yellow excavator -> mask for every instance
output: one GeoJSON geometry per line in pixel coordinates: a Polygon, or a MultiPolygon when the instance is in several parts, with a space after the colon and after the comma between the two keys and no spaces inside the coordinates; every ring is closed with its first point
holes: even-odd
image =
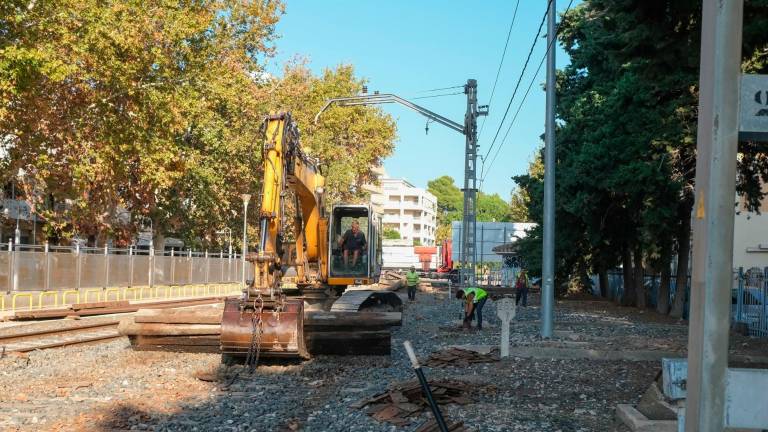
{"type": "Polygon", "coordinates": [[[336,204],[327,212],[323,199],[325,180],[319,169],[319,162],[301,149],[298,129],[289,112],[268,115],[265,121],[265,137],[262,148],[263,178],[259,212],[259,242],[257,251],[245,257],[253,266],[253,279],[248,281],[241,297],[226,301],[221,326],[221,351],[226,362],[234,356],[246,356],[248,362],[263,357],[309,358],[304,332],[304,311],[308,309],[356,311],[373,304],[398,306],[402,302],[394,293],[360,290],[335,298],[351,285],[365,286],[377,283],[381,271],[382,257],[380,220],[369,205],[336,204]],[[355,250],[345,250],[350,230],[356,235],[355,250]],[[285,205],[293,205],[295,215],[289,222],[285,205]],[[289,191],[293,192],[294,202],[288,203],[289,191]]]}

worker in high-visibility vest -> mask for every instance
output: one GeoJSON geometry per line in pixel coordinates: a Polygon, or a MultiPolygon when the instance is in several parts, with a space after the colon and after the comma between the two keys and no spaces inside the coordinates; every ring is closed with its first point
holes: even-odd
{"type": "Polygon", "coordinates": [[[465,299],[466,303],[465,308],[465,314],[462,327],[467,328],[471,328],[471,323],[477,313],[477,326],[478,330],[482,330],[482,309],[488,297],[487,292],[481,288],[475,287],[469,287],[457,291],[456,296],[457,299],[465,299]]]}
{"type": "Polygon", "coordinates": [[[416,289],[419,283],[419,277],[415,270],[415,266],[411,266],[409,270],[406,274],[406,282],[408,294],[409,301],[415,301],[416,289]]]}

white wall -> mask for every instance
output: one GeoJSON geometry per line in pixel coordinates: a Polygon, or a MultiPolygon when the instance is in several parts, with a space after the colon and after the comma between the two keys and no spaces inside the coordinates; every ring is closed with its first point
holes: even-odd
{"type": "Polygon", "coordinates": [[[735,216],[734,229],[734,233],[733,266],[747,269],[753,267],[763,268],[768,266],[768,215],[764,209],[762,214],[748,213],[743,211],[735,216]]]}
{"type": "Polygon", "coordinates": [[[381,178],[381,197],[371,197],[382,203],[384,208],[382,222],[385,229],[390,228],[398,231],[402,239],[410,241],[419,240],[423,246],[431,246],[435,244],[435,235],[437,226],[437,200],[432,194],[425,190],[414,186],[405,180],[399,179],[381,178]]]}

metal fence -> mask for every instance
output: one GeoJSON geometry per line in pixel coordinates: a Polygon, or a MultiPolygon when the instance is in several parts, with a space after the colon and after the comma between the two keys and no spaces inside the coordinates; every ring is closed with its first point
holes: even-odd
{"type": "MultiPolygon", "coordinates": [[[[159,251],[131,248],[124,249],[114,248],[65,247],[42,245],[14,245],[10,243],[0,243],[0,291],[43,291],[79,289],[84,288],[203,284],[240,282],[242,277],[243,263],[239,254],[228,255],[222,251],[216,253],[188,251],[159,251]]],[[[252,266],[246,266],[246,279],[252,276],[252,266]]]]}
{"type": "MultiPolygon", "coordinates": [[[[735,327],[742,326],[749,335],[768,339],[768,267],[763,269],[755,268],[748,269],[740,268],[733,270],[733,281],[730,298],[731,308],[731,322],[735,327]]],[[[624,293],[623,274],[619,269],[608,273],[608,292],[610,298],[620,300],[624,293]]],[[[660,278],[658,274],[644,274],[644,283],[650,306],[655,307],[658,301],[660,278]]],[[[669,304],[671,304],[677,290],[674,274],[670,282],[669,304]]],[[[686,295],[684,313],[684,318],[688,317],[688,305],[690,294],[690,277],[689,275],[686,290],[686,295]]],[[[592,277],[594,294],[599,295],[600,291],[597,276],[592,277]]]]}
{"type": "Polygon", "coordinates": [[[731,298],[731,320],[734,325],[740,325],[745,327],[749,335],[760,337],[768,337],[768,267],[763,269],[753,268],[746,270],[740,268],[734,272],[734,287],[731,298]]]}
{"type": "MultiPolygon", "coordinates": [[[[607,293],[609,298],[613,299],[620,302],[624,295],[624,281],[622,269],[608,271],[608,280],[607,293]]],[[[647,298],[647,303],[650,307],[654,307],[658,304],[659,290],[661,278],[660,274],[654,274],[644,273],[643,278],[643,282],[647,298]]],[[[671,275],[668,303],[671,304],[677,292],[677,284],[674,270],[671,275]]],[[[688,315],[688,307],[690,288],[690,276],[689,274],[685,288],[685,296],[683,318],[687,319],[688,315]]],[[[600,295],[599,279],[597,275],[591,275],[593,295],[600,295]]]]}

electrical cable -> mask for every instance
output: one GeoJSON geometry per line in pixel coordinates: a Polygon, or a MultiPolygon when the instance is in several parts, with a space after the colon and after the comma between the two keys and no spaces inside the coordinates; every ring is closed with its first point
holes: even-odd
{"type": "MultiPolygon", "coordinates": [[[[528,86],[522,100],[519,105],[512,119],[498,148],[491,161],[485,174],[481,176],[481,184],[483,182],[490,171],[501,149],[506,142],[506,140],[513,126],[536,79],[545,61],[550,50],[554,44],[560,31],[561,21],[555,31],[555,36],[550,42],[544,55],[537,68],[537,69],[528,86]]],[[[570,1],[563,14],[566,16],[572,5],[573,0],[570,1]]]]}
{"type": "Polygon", "coordinates": [[[458,86],[453,86],[441,88],[436,88],[434,89],[419,91],[415,93],[425,93],[437,91],[448,90],[460,88],[464,88],[466,86],[462,85],[456,85],[458,86]]]}
{"type": "Polygon", "coordinates": [[[455,93],[440,94],[436,95],[432,95],[416,97],[411,98],[411,100],[421,99],[432,98],[448,96],[464,94],[464,92],[453,92],[455,93]]]}
{"type": "Polygon", "coordinates": [[[538,42],[540,34],[546,20],[549,9],[552,5],[552,0],[548,0],[547,8],[543,16],[536,34],[516,84],[504,114],[490,146],[484,158],[487,158],[494,146],[509,112],[515,97],[522,81],[529,62],[533,52],[538,42]]]}
{"type": "MultiPolygon", "coordinates": [[[[500,74],[507,50],[510,38],[515,21],[520,1],[521,0],[517,0],[513,13],[512,19],[509,27],[507,36],[506,40],[499,64],[489,100],[487,105],[490,107],[494,96],[500,74]]],[[[487,120],[487,116],[484,116],[480,129],[478,133],[478,141],[482,134],[486,120],[487,120]]]]}

